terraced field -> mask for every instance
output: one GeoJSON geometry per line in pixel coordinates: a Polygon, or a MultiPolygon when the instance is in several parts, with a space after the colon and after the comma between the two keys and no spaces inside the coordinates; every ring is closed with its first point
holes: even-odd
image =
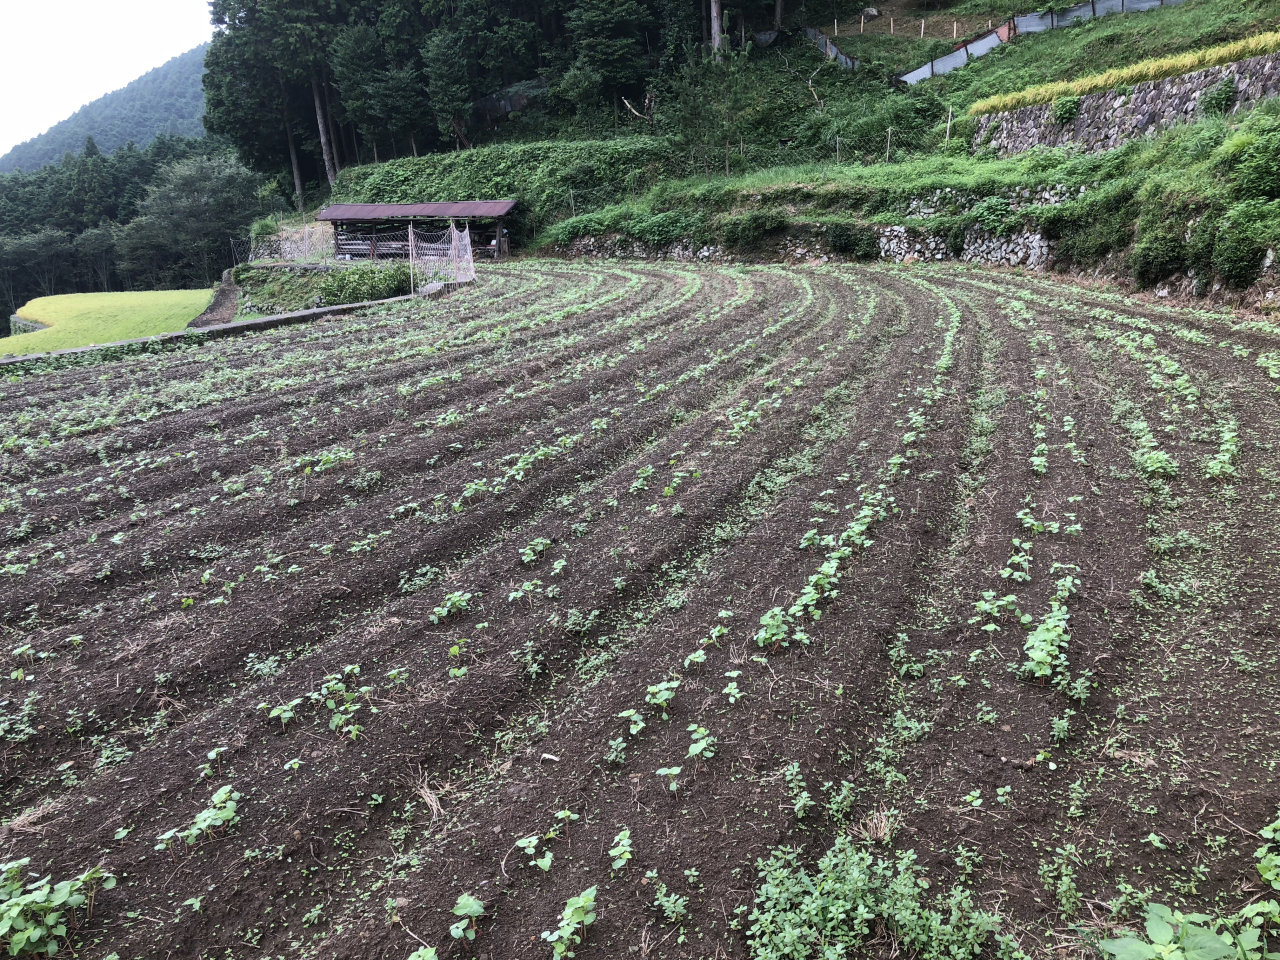
{"type": "Polygon", "coordinates": [[[470,958],[1097,956],[1091,943],[1142,929],[1149,902],[1205,915],[1169,924],[1170,936],[1197,937],[1196,924],[1244,939],[1185,957],[1258,956],[1250,938],[1275,928],[1269,880],[1280,875],[1267,828],[1278,815],[1277,608],[1280,599],[1280,328],[1254,320],[1149,307],[1044,281],[947,267],[693,268],[532,261],[488,269],[474,287],[443,301],[179,349],[11,374],[1,389],[4,668],[0,694],[0,859],[59,882],[99,866],[119,881],[72,914],[76,956],[470,958]]]}

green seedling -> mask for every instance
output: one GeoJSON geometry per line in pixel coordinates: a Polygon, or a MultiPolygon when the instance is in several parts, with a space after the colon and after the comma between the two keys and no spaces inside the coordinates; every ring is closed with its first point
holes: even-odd
{"type": "Polygon", "coordinates": [[[664,721],[669,720],[668,706],[674,698],[676,690],[680,687],[681,680],[675,679],[657,683],[648,687],[645,698],[645,702],[660,709],[664,721]]]}
{"type": "Polygon", "coordinates": [[[691,743],[688,749],[687,758],[709,759],[715,755],[715,747],[717,740],[706,728],[694,723],[688,726],[687,730],[691,735],[691,743]]]}
{"type": "Polygon", "coordinates": [[[676,779],[682,772],[682,767],[677,766],[661,768],[656,771],[656,775],[667,778],[668,782],[668,788],[670,792],[676,793],[678,788],[678,783],[676,779]]]}
{"type": "Polygon", "coordinates": [[[553,956],[556,960],[574,956],[573,947],[581,943],[586,930],[595,920],[594,902],[597,888],[592,886],[575,897],[568,898],[556,931],[543,931],[541,938],[553,946],[553,956]]]}
{"type": "Polygon", "coordinates": [[[609,855],[613,857],[612,869],[616,871],[623,869],[632,856],[632,843],[629,829],[625,828],[614,837],[614,845],[609,851],[609,855]]]}
{"type": "Polygon", "coordinates": [[[257,710],[269,710],[269,719],[279,719],[282,726],[282,733],[286,732],[287,724],[296,718],[296,708],[303,702],[303,698],[298,697],[288,702],[272,707],[267,702],[259,703],[257,710]]]}
{"type": "Polygon", "coordinates": [[[630,735],[634,736],[644,729],[646,724],[641,713],[634,709],[628,709],[617,714],[618,717],[628,720],[630,735]]]}
{"type": "Polygon", "coordinates": [[[467,893],[462,893],[458,898],[452,910],[453,915],[462,918],[449,927],[449,934],[455,939],[474,940],[476,935],[477,919],[485,914],[485,908],[483,902],[467,893]]]}

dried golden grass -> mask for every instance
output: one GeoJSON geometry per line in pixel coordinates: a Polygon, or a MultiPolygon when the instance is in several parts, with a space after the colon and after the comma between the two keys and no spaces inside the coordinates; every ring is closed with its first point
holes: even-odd
{"type": "Polygon", "coordinates": [[[968,109],[971,116],[1014,110],[1029,106],[1048,103],[1065,96],[1079,96],[1121,86],[1170,78],[1214,66],[1218,66],[1280,50],[1280,32],[1269,32],[1231,43],[1174,56],[1143,61],[1124,68],[1119,68],[1073,80],[1039,85],[1011,93],[990,97],[976,102],[968,109]]]}

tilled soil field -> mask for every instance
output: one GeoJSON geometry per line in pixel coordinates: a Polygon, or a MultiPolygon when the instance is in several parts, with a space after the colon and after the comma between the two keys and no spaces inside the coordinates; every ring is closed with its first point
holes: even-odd
{"type": "Polygon", "coordinates": [[[1280,602],[1280,328],[1255,319],[1150,307],[1041,280],[946,267],[702,268],[530,261],[486,269],[476,285],[445,300],[177,349],[10,373],[0,390],[3,657],[0,685],[0,857],[13,884],[71,880],[96,867],[118,880],[69,913],[66,940],[80,957],[584,958],[1096,957],[1098,942],[1145,930],[1151,903],[1202,916],[1161,915],[1189,958],[1258,956],[1252,941],[1273,928],[1280,863],[1269,843],[1278,803],[1277,606],[1280,602]]]}

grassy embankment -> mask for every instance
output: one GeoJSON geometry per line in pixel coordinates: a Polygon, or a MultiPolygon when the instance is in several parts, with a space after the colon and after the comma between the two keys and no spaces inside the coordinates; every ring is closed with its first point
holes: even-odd
{"type": "Polygon", "coordinates": [[[1168,58],[1238,41],[1280,28],[1280,0],[1190,0],[1185,4],[1137,13],[1107,16],[1075,26],[1022,36],[955,72],[923,83],[919,87],[935,93],[961,114],[974,102],[1048,83],[1067,81],[1133,65],[1147,60],[1168,58]]]}
{"type": "Polygon", "coordinates": [[[0,354],[17,355],[42,352],[144,337],[182,329],[209,305],[213,294],[211,290],[159,291],[76,294],[37,298],[20,308],[17,315],[22,319],[47,324],[47,329],[5,338],[0,343],[0,354]]]}

